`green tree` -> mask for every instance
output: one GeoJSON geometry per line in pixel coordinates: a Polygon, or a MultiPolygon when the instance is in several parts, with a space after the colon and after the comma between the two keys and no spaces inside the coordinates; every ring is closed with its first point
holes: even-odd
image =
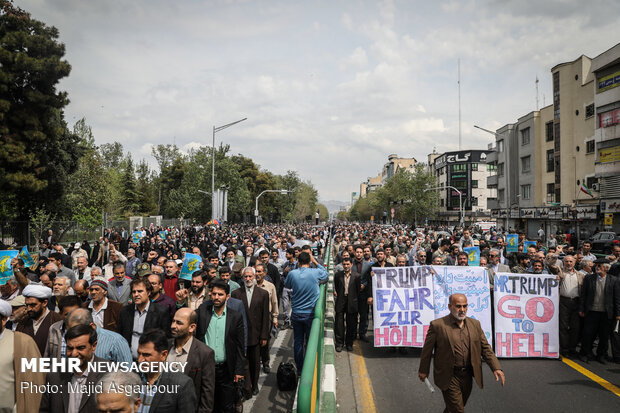
{"type": "Polygon", "coordinates": [[[125,164],[122,182],[123,194],[123,201],[122,203],[123,211],[127,217],[139,211],[140,207],[138,197],[138,193],[136,189],[136,180],[132,157],[128,154],[125,164]]]}
{"type": "Polygon", "coordinates": [[[153,174],[145,160],[143,159],[138,164],[136,168],[136,173],[137,177],[136,184],[136,189],[138,198],[139,210],[143,215],[151,215],[155,213],[157,209],[157,205],[155,197],[156,190],[153,178],[153,174]]]}
{"type": "Polygon", "coordinates": [[[319,218],[321,222],[329,220],[329,212],[326,206],[320,203],[319,202],[316,206],[319,212],[319,218]]]}
{"type": "MultiPolygon", "coordinates": [[[[63,213],[64,190],[67,178],[74,169],[82,149],[75,134],[69,133],[63,118],[62,110],[68,103],[67,93],[56,90],[57,83],[69,74],[71,67],[64,58],[65,48],[58,40],[58,30],[32,18],[29,14],[6,0],[0,0],[0,99],[0,132],[2,147],[0,154],[0,190],[3,194],[2,202],[13,202],[19,198],[16,214],[20,219],[27,219],[30,211],[45,204],[51,210],[57,210],[63,213]]],[[[0,211],[10,211],[3,206],[0,211]]]]}
{"type": "Polygon", "coordinates": [[[119,168],[123,159],[124,153],[123,145],[121,143],[114,141],[116,142],[102,144],[99,149],[104,165],[105,169],[119,168]]]}
{"type": "Polygon", "coordinates": [[[294,217],[297,222],[305,222],[309,215],[311,220],[312,220],[316,211],[316,206],[318,198],[318,193],[311,183],[309,182],[302,182],[295,192],[295,204],[294,217]]]}

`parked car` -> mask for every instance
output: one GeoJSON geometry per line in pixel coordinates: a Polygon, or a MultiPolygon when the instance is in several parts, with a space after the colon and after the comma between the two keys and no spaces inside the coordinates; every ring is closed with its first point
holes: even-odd
{"type": "Polygon", "coordinates": [[[590,239],[592,246],[592,252],[602,254],[611,254],[613,250],[613,245],[620,245],[620,236],[613,232],[600,232],[593,235],[590,239]]]}

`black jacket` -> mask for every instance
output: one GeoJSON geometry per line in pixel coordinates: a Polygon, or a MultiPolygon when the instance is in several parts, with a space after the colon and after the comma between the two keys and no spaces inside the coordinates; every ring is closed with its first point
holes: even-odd
{"type": "Polygon", "coordinates": [[[348,291],[348,295],[345,301],[345,296],[344,271],[338,271],[334,277],[334,292],[337,294],[335,302],[335,311],[339,313],[358,313],[358,301],[360,293],[361,279],[360,275],[352,272],[349,282],[348,291]]]}
{"type": "MultiPolygon", "coordinates": [[[[168,310],[164,307],[151,302],[149,306],[144,325],[143,332],[157,328],[165,332],[168,337],[171,337],[170,330],[171,322],[168,310]]],[[[134,316],[135,308],[135,304],[128,304],[123,307],[120,312],[119,318],[117,322],[117,332],[126,339],[130,347],[133,331],[134,316]]]]}
{"type": "MultiPolygon", "coordinates": [[[[614,277],[607,274],[605,278],[604,293],[604,301],[605,311],[610,319],[620,314],[620,288],[617,288],[617,284],[618,280],[614,277]],[[614,289],[618,290],[614,295],[614,289]]],[[[596,291],[596,286],[598,275],[595,273],[586,275],[583,281],[580,298],[580,312],[587,313],[591,310],[593,304],[596,291]]]]}
{"type": "MultiPolygon", "coordinates": [[[[226,362],[231,381],[235,375],[245,375],[244,336],[244,325],[242,315],[238,312],[227,307],[226,322],[225,340],[226,362]]],[[[197,312],[197,326],[194,334],[196,338],[204,343],[207,330],[211,320],[213,308],[212,301],[202,303],[197,312]]]]}
{"type": "Polygon", "coordinates": [[[197,397],[195,393],[193,381],[185,374],[178,372],[162,372],[157,384],[160,386],[166,386],[167,389],[173,388],[172,386],[176,385],[175,391],[167,392],[157,392],[151,402],[149,413],[196,413],[197,397]]]}

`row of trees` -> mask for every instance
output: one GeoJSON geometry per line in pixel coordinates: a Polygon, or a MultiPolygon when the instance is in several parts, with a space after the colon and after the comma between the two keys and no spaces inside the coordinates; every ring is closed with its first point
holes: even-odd
{"type": "MultiPolygon", "coordinates": [[[[126,218],[132,215],[159,215],[207,220],[211,213],[211,200],[197,189],[210,191],[212,148],[203,146],[184,154],[176,145],[158,145],[152,149],[158,168],[151,168],[145,160],[135,160],[119,142],[96,145],[92,130],[83,118],[70,128],[65,121],[63,110],[69,102],[67,94],[56,89],[59,80],[69,75],[71,67],[64,58],[65,46],[58,42],[58,30],[34,19],[7,0],[0,0],[0,131],[2,148],[0,157],[0,220],[30,220],[34,217],[45,216],[59,220],[77,220],[84,228],[100,225],[104,211],[114,218],[126,218]]],[[[239,221],[252,215],[255,197],[265,189],[286,189],[293,192],[289,195],[267,194],[260,199],[260,214],[270,220],[301,221],[320,209],[323,219],[327,219],[327,209],[317,203],[318,193],[310,182],[305,182],[292,170],[280,176],[263,169],[251,159],[242,155],[230,156],[228,146],[221,146],[215,150],[215,186],[227,185],[229,189],[229,219],[239,221]]]]}
{"type": "Polygon", "coordinates": [[[391,209],[394,208],[394,218],[397,222],[414,223],[418,225],[423,224],[426,218],[432,218],[436,214],[439,203],[439,194],[435,191],[425,191],[427,188],[437,186],[436,179],[431,173],[425,171],[423,164],[416,164],[414,171],[400,170],[389,179],[379,188],[370,192],[364,197],[360,197],[353,205],[349,211],[340,211],[337,217],[342,220],[367,221],[374,217],[375,222],[380,222],[386,212],[389,222],[391,209]]]}

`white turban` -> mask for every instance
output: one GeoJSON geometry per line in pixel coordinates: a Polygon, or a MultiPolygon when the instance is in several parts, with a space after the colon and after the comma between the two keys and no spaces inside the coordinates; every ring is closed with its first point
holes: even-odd
{"type": "Polygon", "coordinates": [[[0,299],[0,316],[5,317],[9,317],[12,313],[12,306],[6,301],[2,299],[0,299]]]}
{"type": "Polygon", "coordinates": [[[48,287],[41,285],[32,284],[28,284],[22,291],[22,295],[25,297],[30,297],[37,298],[42,300],[49,299],[52,295],[52,290],[48,287]]]}

